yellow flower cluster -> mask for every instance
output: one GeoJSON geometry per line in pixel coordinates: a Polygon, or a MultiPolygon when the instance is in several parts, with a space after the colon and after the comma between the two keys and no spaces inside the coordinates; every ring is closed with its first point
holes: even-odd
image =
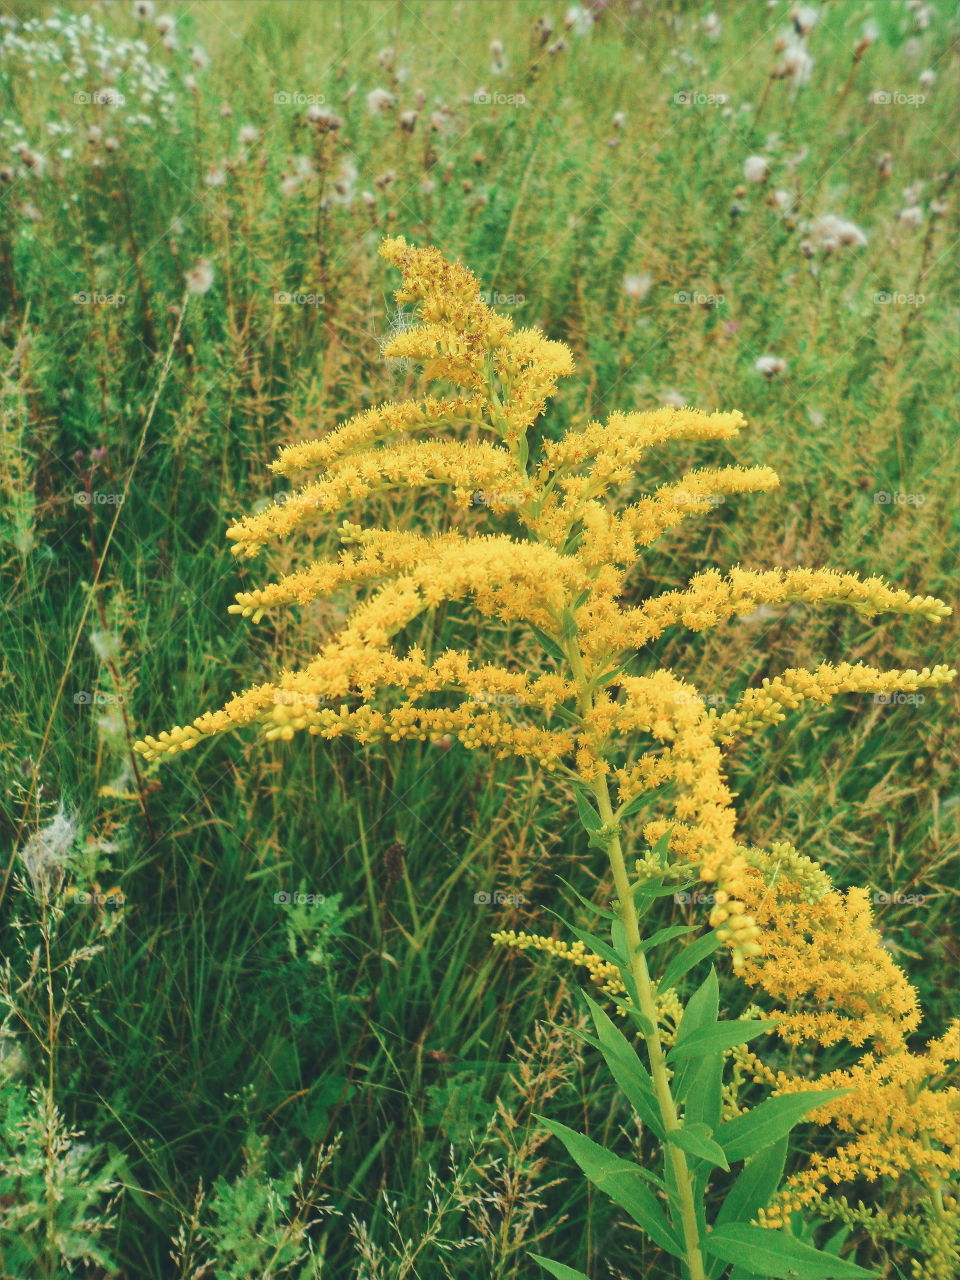
{"type": "Polygon", "coordinates": [[[642,792],[667,787],[673,810],[645,826],[649,841],[669,833],[669,856],[694,864],[716,892],[712,918],[738,967],[760,952],[762,927],[746,896],[750,867],[737,840],[733,799],[725,777],[724,750],[735,737],[777,720],[805,699],[822,701],[847,691],[887,691],[940,685],[955,674],[945,667],[890,673],[847,664],[784,673],[749,691],[724,715],[706,707],[697,690],[667,670],[626,676],[622,666],[672,625],[700,631],[767,603],[844,603],[866,614],[901,613],[936,622],[949,611],[940,601],[829,569],[709,570],[685,587],[630,605],[627,578],[642,549],[685,520],[708,513],[729,495],[773,488],[779,481],[769,467],[700,469],[650,493],[637,492],[636,473],[646,451],[674,441],[731,440],[745,425],[740,413],[667,408],[623,414],[572,429],[556,441],[531,432],[557,384],[574,367],[569,349],[534,330],[518,330],[484,303],[476,277],[432,248],[416,248],[397,238],[385,241],[380,253],[403,273],[397,303],[413,303],[418,315],[386,348],[387,356],[421,361],[426,377],[453,384],[453,391],[371,407],[342,425],[282,449],[272,469],[298,486],[226,531],[238,557],[253,557],[272,540],[326,532],[337,515],[341,548],[263,587],[239,591],[233,611],[258,621],[267,611],[345,592],[344,621],[303,665],[236,695],[221,709],[136,744],[147,760],[163,759],[224,731],[255,725],[268,740],[290,740],[298,731],[329,739],[348,734],[360,741],[456,738],[467,747],[532,759],[567,780],[615,782],[620,810],[642,792]],[[458,618],[478,628],[474,652],[447,651],[427,658],[412,624],[441,605],[455,605],[458,618]],[[446,493],[452,518],[429,534],[389,528],[391,504],[397,493],[446,493]]]}
{"type": "Polygon", "coordinates": [[[960,1274],[960,1203],[955,1196],[944,1195],[938,1204],[936,1197],[921,1199],[915,1212],[896,1209],[888,1211],[873,1204],[868,1206],[861,1199],[855,1206],[844,1196],[829,1196],[818,1201],[818,1213],[827,1219],[834,1219],[862,1231],[874,1240],[895,1247],[906,1245],[920,1250],[923,1256],[910,1258],[910,1280],[940,1280],[960,1274]]]}
{"type": "MultiPolygon", "coordinates": [[[[863,889],[837,892],[819,864],[782,842],[766,850],[744,848],[744,897],[763,929],[764,952],[740,968],[743,980],[769,997],[777,1024],[775,1033],[792,1046],[867,1049],[855,1065],[812,1077],[772,1069],[746,1045],[731,1052],[736,1087],[726,1093],[727,1119],[737,1113],[736,1094],[749,1080],[784,1094],[822,1090],[844,1090],[843,1095],[811,1112],[809,1118],[839,1134],[842,1142],[825,1154],[812,1154],[758,1221],[771,1228],[785,1226],[791,1212],[821,1201],[830,1190],[848,1182],[912,1176],[933,1191],[960,1172],[960,1090],[943,1082],[960,1061],[960,1019],[918,1054],[908,1049],[908,1038],[919,1026],[917,994],[882,945],[863,889]]],[[[590,951],[583,943],[504,930],[492,936],[496,944],[520,951],[535,951],[585,968],[593,982],[608,996],[621,1000],[625,992],[616,967],[590,951]]],[[[955,1247],[960,1234],[939,1216],[927,1231],[940,1232],[936,1244],[942,1255],[955,1247]]],[[[671,1009],[677,997],[671,990],[660,998],[671,1009]]],[[[769,1016],[754,1004],[746,1015],[769,1016]]]]}
{"type": "Polygon", "coordinates": [[[488,386],[488,359],[512,334],[513,322],[495,314],[482,300],[476,279],[466,268],[448,261],[434,248],[418,249],[408,245],[402,237],[385,240],[380,251],[383,257],[401,270],[404,283],[395,295],[398,303],[418,303],[422,323],[397,335],[384,351],[387,358],[410,359],[423,362],[426,379],[444,379],[464,387],[480,390],[488,386]]]}
{"type": "MultiPolygon", "coordinates": [[[[561,939],[522,931],[505,930],[492,933],[491,938],[496,945],[518,952],[536,951],[556,959],[586,969],[590,979],[604,994],[617,1001],[617,1012],[623,1015],[625,1011],[620,1002],[628,995],[617,966],[592,952],[584,943],[578,940],[569,944],[561,939]]],[[[657,993],[657,1004],[662,1038],[667,1045],[673,1042],[684,1009],[673,988],[657,993]]]]}
{"type": "Polygon", "coordinates": [[[584,943],[578,940],[570,944],[560,939],[521,931],[505,930],[493,933],[491,937],[494,944],[522,952],[533,950],[586,969],[591,981],[607,995],[614,998],[623,998],[627,994],[617,966],[591,952],[584,943]]]}
{"type": "Polygon", "coordinates": [[[909,1176],[919,1181],[929,1192],[939,1192],[944,1183],[960,1175],[960,1089],[942,1084],[947,1069],[960,1061],[960,1023],[954,1023],[943,1038],[931,1042],[922,1054],[903,1049],[876,1056],[868,1054],[854,1067],[830,1072],[811,1080],[799,1080],[784,1073],[773,1073],[755,1061],[756,1079],[775,1085],[781,1093],[805,1092],[811,1089],[850,1089],[849,1094],[810,1113],[810,1118],[847,1138],[829,1153],[811,1155],[804,1170],[789,1177],[781,1193],[760,1219],[766,1226],[780,1226],[790,1211],[808,1206],[842,1183],[909,1176]]]}
{"type": "Polygon", "coordinates": [[[832,1188],[848,1181],[910,1175],[936,1191],[943,1180],[960,1172],[960,1089],[944,1085],[944,1078],[960,1058],[960,1019],[921,1053],[911,1051],[907,1042],[920,1023],[917,994],[885,948],[874,925],[866,891],[857,887],[838,893],[818,865],[784,845],[770,851],[750,850],[745,897],[763,930],[763,954],[743,967],[742,979],[778,1004],[776,1034],[792,1045],[867,1049],[855,1065],[811,1078],[774,1070],[750,1053],[753,1078],[783,1094],[833,1088],[848,1092],[812,1112],[810,1118],[840,1134],[844,1140],[827,1153],[811,1155],[804,1170],[789,1178],[780,1196],[760,1219],[768,1226],[782,1226],[789,1212],[817,1201],[832,1188]]]}
{"type": "Polygon", "coordinates": [[[956,672],[943,664],[930,669],[887,672],[861,664],[832,664],[824,662],[814,671],[802,668],[788,669],[778,677],[763,679],[760,687],[747,690],[730,710],[717,716],[713,731],[719,742],[728,743],[768,724],[784,721],[787,711],[796,710],[806,699],[824,703],[841,693],[860,692],[889,694],[896,691],[913,692],[922,687],[934,687],[951,682],[956,672]]]}
{"type": "Polygon", "coordinates": [[[386,402],[363,412],[326,435],[282,448],[269,468],[280,476],[291,476],[301,471],[328,466],[357,452],[410,432],[430,429],[442,431],[466,425],[482,424],[486,402],[483,396],[475,395],[441,398],[429,397],[421,401],[386,402]]]}
{"type": "Polygon", "coordinates": [[[743,980],[789,1006],[779,1019],[777,1034],[795,1045],[812,1040],[826,1047],[845,1042],[858,1048],[868,1043],[884,1053],[901,1048],[920,1022],[916,993],[881,942],[875,930],[867,890],[855,886],[844,893],[831,889],[816,898],[781,865],[781,875],[765,877],[752,867],[743,878],[743,894],[763,931],[763,955],[743,970],[743,980]]]}

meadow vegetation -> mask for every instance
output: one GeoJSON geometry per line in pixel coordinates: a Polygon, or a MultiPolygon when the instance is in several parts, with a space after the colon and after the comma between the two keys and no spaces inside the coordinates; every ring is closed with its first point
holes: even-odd
{"type": "MultiPolygon", "coordinates": [[[[552,402],[548,434],[660,405],[741,411],[749,428],[722,442],[683,441],[644,459],[643,485],[667,484],[694,466],[774,467],[778,488],[718,499],[646,551],[632,599],[680,588],[703,569],[829,566],[955,605],[936,629],[890,616],[765,603],[713,630],[660,636],[648,656],[683,673],[719,715],[769,673],[846,661],[913,669],[948,661],[957,636],[956,17],[947,3],[733,4],[334,3],[216,0],[200,5],[10,3],[0,18],[0,531],[3,573],[3,910],[0,1276],[531,1278],[535,1251],[587,1272],[667,1280],[665,1256],[584,1185],[539,1114],[605,1141],[636,1139],[636,1120],[583,1042],[582,970],[493,945],[492,933],[564,936],[551,910],[590,928],[590,912],[557,878],[600,905],[614,894],[606,859],[582,831],[572,790],[521,759],[490,761],[450,740],[372,744],[217,737],[158,769],[133,744],[311,656],[347,616],[337,596],[251,624],[227,611],[236,596],[337,549],[336,520],[247,566],[223,535],[241,516],[284,508],[287,481],[266,468],[277,452],[381,401],[424,394],[419,367],[383,352],[412,322],[378,246],[398,234],[472,268],[492,309],[569,346],[575,366],[552,402]]],[[[874,910],[884,949],[918,990],[924,1019],[909,1048],[944,1034],[956,1013],[958,785],[955,687],[856,693],[794,711],[778,734],[747,741],[727,761],[743,842],[793,845],[874,910]]],[[[902,1182],[852,1179],[821,1243],[844,1222],[843,1251],[882,1277],[947,1278],[945,1247],[902,1182]]],[[[392,526],[428,530],[446,508],[440,493],[388,499],[392,526]]],[[[705,924],[710,908],[683,892],[658,901],[656,926],[705,924]]],[[[829,1073],[850,1067],[836,1046],[809,1063],[782,1046],[772,1071],[829,1073]]],[[[430,625],[436,650],[465,642],[462,613],[441,606],[430,625]]],[[[805,1125],[790,1161],[833,1154],[835,1138],[805,1125]]],[[[503,625],[504,658],[524,656],[522,637],[503,625]]]]}

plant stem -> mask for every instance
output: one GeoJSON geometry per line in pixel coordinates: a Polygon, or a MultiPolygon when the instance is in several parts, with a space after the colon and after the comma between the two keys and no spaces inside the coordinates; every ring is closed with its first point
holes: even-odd
{"type": "MultiPolygon", "coordinates": [[[[613,875],[629,952],[631,970],[636,986],[641,1011],[651,1026],[651,1033],[644,1035],[653,1084],[664,1128],[667,1135],[682,1127],[670,1087],[665,1058],[659,1032],[655,989],[644,955],[640,950],[641,938],[637,913],[619,835],[614,833],[607,844],[607,851],[613,875]]],[[[691,1176],[683,1150],[666,1141],[665,1154],[671,1163],[676,1184],[686,1262],[690,1280],[705,1280],[705,1270],[700,1247],[691,1176]]],[[[603,824],[613,826],[614,819],[606,779],[601,779],[593,787],[603,824]]]]}
{"type": "MultiPolygon", "coordinates": [[[[605,776],[589,784],[595,797],[603,824],[609,831],[605,844],[612,871],[628,948],[630,968],[636,987],[640,1009],[650,1026],[650,1033],[644,1035],[655,1093],[665,1133],[669,1135],[682,1127],[670,1086],[665,1057],[659,1033],[656,989],[640,946],[642,940],[634,898],[605,776]]],[[[693,1194],[692,1180],[683,1150],[665,1141],[665,1159],[670,1161],[676,1185],[688,1280],[706,1280],[693,1194]]],[[[581,711],[585,716],[592,706],[593,690],[585,670],[579,644],[574,636],[563,645],[578,688],[581,711]]]]}

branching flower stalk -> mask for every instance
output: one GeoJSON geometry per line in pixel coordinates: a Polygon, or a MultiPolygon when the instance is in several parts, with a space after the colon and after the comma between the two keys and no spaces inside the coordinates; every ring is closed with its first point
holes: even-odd
{"type": "MultiPolygon", "coordinates": [[[[641,949],[642,943],[639,921],[619,835],[613,833],[606,845],[620,907],[621,918],[627,941],[639,1009],[648,1026],[643,1036],[648,1056],[650,1072],[665,1133],[669,1135],[682,1128],[677,1106],[671,1091],[666,1059],[658,1027],[657,988],[650,975],[646,959],[641,949]]],[[[679,1202],[684,1255],[691,1280],[705,1280],[704,1263],[700,1248],[693,1182],[683,1150],[668,1141],[664,1151],[672,1164],[679,1202]]],[[[600,814],[605,826],[614,827],[614,817],[605,780],[597,785],[596,795],[600,814]]]]}
{"type": "MultiPolygon", "coordinates": [[[[686,1007],[674,1046],[665,1052],[656,1010],[677,976],[719,944],[744,977],[764,957],[765,935],[754,910],[756,870],[736,836],[736,820],[723,757],[733,742],[779,720],[806,701],[825,702],[842,693],[908,691],[945,684],[956,674],[945,666],[886,672],[857,662],[788,670],[749,690],[723,715],[708,706],[699,691],[666,666],[645,670],[641,651],[673,626],[699,632],[768,603],[845,604],[868,616],[895,612],[936,622],[951,611],[941,601],[830,569],[708,570],[685,587],[631,603],[630,575],[645,549],[684,521],[711,509],[721,495],[771,490],[779,481],[770,467],[695,469],[647,494],[635,490],[639,464],[650,449],[675,441],[730,441],[745,425],[740,413],[668,408],[612,415],[551,438],[533,431],[560,379],[574,370],[569,348],[494,313],[482,302],[477,278],[433,249],[416,249],[397,237],[380,251],[404,276],[397,303],[416,305],[419,323],[399,328],[384,355],[423,364],[425,377],[453,387],[420,400],[380,404],[320,436],[282,448],[271,470],[295,481],[316,470],[280,503],[240,520],[227,531],[239,558],[396,490],[449,495],[448,518],[431,533],[343,521],[340,552],[238,596],[231,610],[258,622],[268,611],[349,589],[357,596],[345,622],[303,666],[233,696],[224,707],[136,745],[148,762],[167,758],[224,731],[255,725],[267,741],[288,741],[301,731],[329,740],[348,735],[360,742],[457,739],[467,748],[530,759],[573,789],[582,825],[609,860],[618,901],[611,946],[598,941],[601,957],[620,970],[626,993],[622,1004],[644,1039],[650,1071],[597,1009],[598,1043],[619,1082],[633,1088],[665,1155],[659,1198],[639,1180],[651,1175],[555,1125],[576,1160],[662,1247],[681,1259],[687,1280],[704,1280],[735,1259],[760,1274],[773,1237],[798,1277],[814,1265],[779,1225],[752,1226],[764,1204],[750,1206],[744,1222],[706,1224],[702,1199],[710,1171],[761,1150],[720,1123],[721,1046],[745,1043],[774,1023],[717,1021],[714,970],[686,1007]],[[655,984],[646,957],[664,938],[641,938],[639,899],[653,885],[698,878],[712,887],[711,934],[673,960],[655,984]],[[433,652],[410,637],[421,615],[454,605],[478,626],[473,647],[433,652]],[[624,823],[644,811],[639,833],[650,851],[632,876],[623,844],[624,823]]],[[[851,1263],[836,1263],[836,1276],[866,1275],[851,1263]]],[[[810,1094],[808,1110],[837,1093],[810,1094]]]]}
{"type": "MultiPolygon", "coordinates": [[[[643,951],[639,917],[606,780],[602,778],[591,787],[602,824],[597,840],[604,848],[609,860],[620,909],[620,916],[627,942],[631,973],[639,1011],[645,1021],[644,1039],[654,1088],[664,1131],[669,1134],[682,1128],[677,1106],[671,1091],[669,1075],[659,1028],[659,1011],[657,1007],[657,988],[651,977],[643,951]]],[[[691,1280],[705,1280],[704,1265],[699,1243],[693,1184],[683,1151],[668,1144],[665,1152],[671,1162],[678,1194],[685,1260],[691,1280]]],[[[587,719],[592,708],[592,688],[586,675],[576,636],[567,641],[565,652],[577,686],[579,704],[583,718],[587,719]]]]}

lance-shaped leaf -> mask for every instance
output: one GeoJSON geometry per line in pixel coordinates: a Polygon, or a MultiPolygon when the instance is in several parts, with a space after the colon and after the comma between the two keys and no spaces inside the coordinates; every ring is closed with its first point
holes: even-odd
{"type": "Polygon", "coordinates": [[[658,982],[658,987],[662,991],[675,987],[680,978],[690,969],[708,957],[720,944],[715,931],[710,931],[687,946],[671,960],[658,982]]]}
{"type": "Polygon", "coordinates": [[[663,1138],[664,1130],[652,1079],[636,1052],[623,1034],[600,1006],[584,993],[597,1033],[597,1045],[617,1085],[637,1112],[659,1138],[663,1138]]]}
{"type": "Polygon", "coordinates": [[[720,1022],[710,1027],[705,1027],[695,1032],[681,1044],[679,1041],[668,1053],[668,1061],[672,1062],[697,1057],[746,1043],[757,1036],[770,1030],[776,1026],[776,1020],[762,1020],[747,1019],[720,1022]]]}
{"type": "Polygon", "coordinates": [[[723,1148],[714,1141],[708,1126],[701,1123],[695,1123],[669,1132],[666,1138],[669,1142],[692,1156],[724,1169],[730,1169],[723,1148]]]}
{"type": "MultiPolygon", "coordinates": [[[[719,1008],[719,983],[712,965],[708,975],[687,1002],[678,1029],[674,1048],[687,1042],[699,1031],[710,1028],[716,1024],[719,1008]]],[[[673,1084],[673,1092],[678,1101],[684,1101],[690,1080],[697,1065],[692,1059],[685,1062],[681,1061],[676,1069],[673,1084]]]]}
{"type": "Polygon", "coordinates": [[[729,1160],[743,1159],[772,1144],[788,1133],[807,1113],[844,1094],[850,1090],[821,1090],[769,1098],[745,1114],[735,1117],[721,1126],[716,1133],[717,1140],[723,1147],[729,1160]]]}
{"type": "Polygon", "coordinates": [[[655,1243],[678,1258],[683,1255],[683,1249],[666,1218],[660,1203],[645,1182],[650,1176],[642,1167],[615,1155],[585,1136],[559,1123],[537,1116],[540,1123],[563,1142],[569,1153],[589,1180],[629,1214],[635,1223],[644,1229],[655,1243]]]}
{"type": "Polygon", "coordinates": [[[844,1260],[838,1259],[798,1240],[783,1230],[774,1230],[738,1223],[714,1228],[701,1243],[704,1251],[736,1266],[740,1275],[745,1268],[767,1280],[876,1280],[876,1274],[844,1260]]]}
{"type": "Polygon", "coordinates": [[[662,928],[646,939],[641,942],[640,950],[645,953],[669,940],[686,934],[693,931],[694,926],[675,925],[662,928]]]}
{"type": "Polygon", "coordinates": [[[553,915],[581,942],[598,956],[622,970],[626,963],[626,957],[612,949],[610,945],[601,938],[589,931],[581,929],[571,924],[556,912],[548,912],[553,915]]]}
{"type": "Polygon", "coordinates": [[[587,909],[605,919],[612,920],[615,918],[615,913],[592,902],[562,877],[557,876],[558,881],[575,896],[587,909]]]}
{"type": "MultiPolygon", "coordinates": [[[[730,1223],[751,1223],[762,1208],[766,1208],[776,1192],[782,1178],[788,1146],[787,1138],[783,1137],[747,1162],[727,1194],[714,1222],[714,1228],[730,1223]]],[[[718,1280],[727,1265],[722,1259],[714,1257],[708,1264],[708,1280],[718,1280]]]]}
{"type": "Polygon", "coordinates": [[[535,1254],[530,1254],[531,1258],[547,1271],[556,1280],[590,1280],[583,1272],[559,1262],[554,1261],[535,1254]]]}

